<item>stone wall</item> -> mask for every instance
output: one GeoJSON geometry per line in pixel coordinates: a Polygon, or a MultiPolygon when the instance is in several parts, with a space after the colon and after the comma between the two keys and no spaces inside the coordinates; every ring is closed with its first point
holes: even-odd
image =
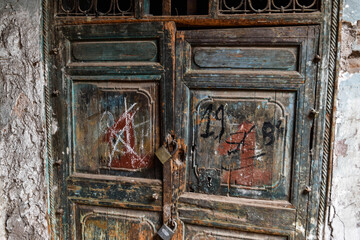
{"type": "Polygon", "coordinates": [[[44,112],[43,89],[44,83],[41,70],[41,45],[40,36],[41,30],[40,0],[29,0],[25,1],[11,0],[0,0],[0,7],[0,239],[48,239],[46,215],[47,210],[46,203],[45,159],[44,132],[44,112]]]}

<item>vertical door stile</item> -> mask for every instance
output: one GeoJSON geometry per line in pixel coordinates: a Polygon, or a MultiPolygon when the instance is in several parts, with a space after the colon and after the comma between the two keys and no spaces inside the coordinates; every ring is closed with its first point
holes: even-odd
{"type": "Polygon", "coordinates": [[[162,15],[166,16],[167,15],[171,15],[171,0],[162,0],[162,15]]]}
{"type": "MultiPolygon", "coordinates": [[[[164,42],[163,47],[165,71],[164,78],[161,91],[162,97],[162,115],[161,113],[163,123],[162,127],[161,140],[165,144],[166,139],[168,134],[174,135],[174,118],[175,120],[174,111],[174,106],[175,72],[175,35],[176,27],[174,22],[165,22],[164,25],[164,42]]],[[[163,166],[163,221],[166,225],[173,217],[173,202],[172,198],[173,188],[173,179],[172,175],[173,163],[173,159],[166,162],[163,166]]]]}
{"type": "Polygon", "coordinates": [[[213,17],[217,17],[218,15],[218,6],[219,2],[218,1],[220,0],[210,0],[209,3],[209,15],[213,17]]]}
{"type": "Polygon", "coordinates": [[[138,19],[143,17],[144,15],[144,1],[147,1],[145,0],[135,0],[135,17],[138,18],[138,19]]]}

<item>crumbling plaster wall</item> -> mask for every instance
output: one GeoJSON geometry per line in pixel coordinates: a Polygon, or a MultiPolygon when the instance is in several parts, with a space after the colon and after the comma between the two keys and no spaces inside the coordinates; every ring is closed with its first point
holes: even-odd
{"type": "Polygon", "coordinates": [[[47,239],[48,235],[46,215],[47,210],[46,203],[45,158],[44,109],[43,90],[44,82],[41,72],[41,29],[40,0],[0,0],[0,239],[47,239]]]}
{"type": "Polygon", "coordinates": [[[344,0],[342,20],[340,56],[340,72],[337,86],[338,90],[336,101],[336,117],[333,168],[332,184],[329,205],[328,223],[325,235],[327,239],[344,240],[360,240],[360,0],[344,0]]]}

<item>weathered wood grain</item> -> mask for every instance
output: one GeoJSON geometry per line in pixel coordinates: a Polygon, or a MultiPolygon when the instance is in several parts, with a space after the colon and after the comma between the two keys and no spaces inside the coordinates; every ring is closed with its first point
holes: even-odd
{"type": "MultiPolygon", "coordinates": [[[[235,15],[220,15],[213,17],[213,11],[210,16],[205,15],[201,16],[165,16],[171,14],[171,5],[163,5],[163,16],[145,16],[141,19],[137,19],[133,17],[124,18],[120,17],[65,17],[57,17],[56,21],[63,25],[92,24],[126,23],[137,22],[135,23],[165,21],[164,22],[170,21],[175,22],[177,26],[184,27],[227,27],[258,26],[276,26],[303,25],[320,24],[323,19],[322,13],[318,12],[313,13],[291,14],[286,15],[282,14],[265,14],[253,15],[255,14],[233,16],[235,15]]],[[[211,9],[215,8],[216,4],[213,4],[211,9]]],[[[169,0],[165,1],[169,3],[169,0]]]]}
{"type": "MultiPolygon", "coordinates": [[[[88,212],[101,211],[100,215],[91,220],[95,224],[106,225],[110,232],[119,227],[127,231],[119,231],[118,239],[122,239],[126,236],[136,239],[148,239],[149,236],[153,236],[161,223],[162,216],[163,188],[161,180],[161,167],[155,158],[150,167],[152,174],[141,168],[136,171],[130,170],[125,166],[110,169],[101,167],[101,159],[97,153],[92,154],[90,149],[102,148],[101,144],[96,144],[97,141],[103,141],[107,136],[91,139],[101,124],[101,118],[95,112],[101,108],[96,102],[99,95],[92,91],[84,91],[83,98],[73,93],[80,89],[76,86],[97,86],[104,90],[101,102],[110,107],[104,107],[103,111],[112,111],[112,116],[118,115],[115,128],[122,128],[123,123],[128,125],[133,123],[130,118],[123,119],[117,113],[128,104],[128,111],[124,111],[131,117],[134,113],[129,110],[132,104],[138,104],[142,111],[153,108],[152,114],[142,114],[138,116],[141,121],[135,121],[136,126],[124,128],[129,133],[109,131],[111,135],[130,141],[121,144],[125,147],[117,153],[123,157],[131,146],[139,146],[138,153],[144,151],[151,155],[154,149],[159,146],[160,132],[159,116],[162,99],[158,95],[159,86],[164,84],[164,72],[165,60],[163,47],[164,41],[163,23],[146,23],[142,24],[75,26],[62,26],[56,29],[57,38],[54,42],[53,59],[57,67],[51,70],[51,87],[59,90],[59,99],[54,95],[54,110],[60,128],[55,137],[56,158],[60,159],[58,168],[59,187],[58,185],[59,201],[57,205],[58,209],[60,239],[75,239],[76,231],[75,222],[81,220],[81,213],[77,212],[77,206],[88,206],[88,212]],[[128,213],[134,209],[141,210],[141,216],[155,214],[157,219],[150,233],[148,228],[140,229],[142,218],[135,223],[132,218],[119,220],[119,210],[128,213]],[[153,46],[137,45],[138,49],[144,49],[149,52],[142,54],[138,53],[134,58],[121,50],[129,47],[119,43],[131,44],[134,49],[133,41],[142,43],[147,42],[156,43],[156,50],[153,46]],[[78,55],[80,59],[76,63],[71,53],[71,43],[97,43],[91,46],[85,44],[78,55]],[[151,122],[153,133],[142,133],[142,127],[151,122]],[[145,140],[143,149],[141,139],[151,138],[153,148],[150,152],[145,140]],[[129,138],[129,134],[136,133],[135,128],[140,130],[135,138],[129,138]],[[92,48],[93,52],[86,56],[86,47],[92,48]],[[84,169],[79,168],[79,160],[86,165],[84,169]],[[136,93],[133,97],[134,102],[130,104],[131,92],[136,93]],[[128,101],[119,102],[121,94],[128,101]],[[79,151],[79,147],[89,148],[83,152],[79,151]],[[151,121],[142,118],[151,115],[151,121]],[[77,124],[83,125],[79,129],[75,130],[77,124]],[[79,157],[79,153],[88,157],[79,157]],[[83,131],[85,125],[88,131],[83,131]],[[99,206],[105,207],[100,211],[99,206]],[[101,51],[106,51],[102,56],[101,51]],[[154,86],[149,88],[143,86],[154,86]]],[[[100,239],[104,232],[100,229],[94,239],[100,239]]],[[[92,234],[97,227],[90,224],[88,229],[92,234]]],[[[117,143],[108,138],[109,145],[117,143]]],[[[83,235],[77,235],[77,239],[81,239],[83,235]]]]}
{"type": "Polygon", "coordinates": [[[132,208],[155,211],[161,211],[162,207],[162,184],[160,180],[148,180],[133,178],[109,176],[100,176],[88,174],[81,174],[77,173],[69,178],[67,182],[68,197],[73,201],[79,203],[91,205],[132,208]],[[158,196],[156,200],[153,196],[154,193],[158,196]]]}
{"type": "MultiPolygon", "coordinates": [[[[118,221],[114,208],[125,209],[140,209],[151,212],[163,211],[163,217],[165,222],[178,215],[185,225],[180,225],[176,238],[181,240],[187,224],[210,226],[216,234],[223,231],[236,230],[233,236],[240,237],[239,230],[249,232],[260,239],[270,234],[276,239],[281,238],[293,239],[296,231],[298,239],[306,239],[301,227],[306,227],[308,196],[303,194],[303,187],[310,184],[309,178],[311,169],[310,148],[312,120],[307,117],[308,109],[314,106],[316,71],[311,62],[316,52],[318,35],[316,26],[281,27],[263,27],[267,25],[300,25],[321,23],[322,15],[318,13],[284,17],[276,14],[269,16],[219,16],[214,11],[217,1],[211,1],[209,16],[160,17],[144,16],[139,12],[144,8],[138,4],[136,18],[113,18],[101,17],[57,18],[57,24],[68,24],[57,29],[61,32],[56,52],[60,51],[60,56],[55,56],[58,70],[53,70],[52,79],[55,87],[60,90],[61,99],[54,104],[60,128],[56,136],[57,157],[67,154],[58,174],[62,181],[58,189],[63,197],[61,206],[65,211],[63,219],[65,224],[63,238],[68,239],[74,229],[69,229],[68,221],[73,215],[77,222],[80,216],[72,212],[74,208],[69,202],[79,205],[89,205],[88,212],[99,209],[94,206],[103,206],[110,209],[93,218],[94,224],[106,225],[113,230],[112,222],[118,221]],[[193,145],[193,131],[189,122],[195,110],[191,105],[202,97],[226,91],[233,97],[239,91],[254,99],[261,97],[272,98],[278,102],[283,102],[291,122],[286,140],[284,152],[288,152],[285,163],[286,169],[284,186],[280,191],[264,200],[258,200],[256,196],[243,194],[250,189],[243,187],[242,195],[232,192],[219,192],[224,195],[244,196],[249,199],[213,196],[217,191],[206,194],[188,193],[183,191],[194,191],[187,185],[191,174],[193,156],[200,162],[202,157],[194,154],[201,144],[193,145]],[[109,172],[96,175],[75,173],[73,158],[77,149],[72,142],[73,113],[71,107],[73,103],[71,88],[74,80],[83,82],[88,81],[99,82],[120,89],[124,81],[139,85],[153,81],[159,84],[159,93],[152,96],[158,100],[159,111],[157,115],[159,123],[155,136],[163,141],[168,132],[175,134],[187,155],[187,159],[179,154],[163,168],[163,176],[158,173],[154,178],[164,177],[164,181],[110,176],[106,176],[109,172]],[[175,45],[175,22],[177,26],[188,27],[203,26],[212,27],[262,25],[258,28],[183,30],[178,32],[175,45]],[[156,54],[148,42],[157,44],[156,54]],[[151,21],[168,21],[165,25],[151,21]],[[204,96],[195,92],[207,92],[204,96]]],[[[278,121],[280,114],[274,109],[265,111],[253,108],[245,111],[247,116],[253,118],[255,122],[272,117],[278,121]]],[[[276,145],[271,155],[273,165],[264,165],[271,173],[271,182],[277,182],[279,170],[279,152],[284,149],[276,145]]],[[[223,163],[210,157],[202,161],[205,167],[223,163]]],[[[128,219],[118,226],[131,232],[133,219],[128,219]]],[[[134,224],[133,230],[136,238],[154,234],[147,229],[143,229],[144,234],[136,235],[137,228],[134,224]]],[[[170,1],[164,1],[164,13],[171,14],[170,1]]],[[[211,152],[212,145],[203,143],[202,153],[211,152]]],[[[221,111],[210,116],[212,122],[221,119],[221,111]]],[[[244,105],[238,98],[227,105],[244,105]]],[[[205,170],[202,177],[206,186],[209,179],[205,170]]],[[[87,112],[92,112],[91,104],[83,104],[87,112]]],[[[241,113],[233,111],[232,120],[241,113]]],[[[256,145],[241,149],[250,151],[256,145]]],[[[205,113],[207,105],[199,113],[205,113]]],[[[160,169],[159,165],[155,161],[155,168],[160,169]]],[[[258,135],[263,134],[260,126],[258,135]]],[[[228,123],[237,123],[234,119],[228,123]]],[[[258,174],[256,179],[264,176],[258,174]]],[[[200,227],[206,232],[208,228],[200,227]]],[[[89,99],[94,100],[89,93],[89,99]]]]}
{"type": "Polygon", "coordinates": [[[155,41],[117,41],[119,42],[111,41],[99,41],[95,42],[74,42],[71,44],[72,56],[74,61],[113,61],[117,62],[118,61],[129,62],[134,61],[138,62],[143,61],[148,61],[150,62],[157,61],[157,54],[158,56],[157,46],[155,41]]]}
{"type": "Polygon", "coordinates": [[[161,212],[152,212],[140,210],[136,210],[106,207],[90,206],[88,205],[74,204],[73,209],[73,213],[76,218],[74,222],[74,239],[110,239],[117,240],[128,239],[145,240],[152,239],[156,236],[156,231],[161,225],[161,212]]]}
{"type": "MultiPolygon", "coordinates": [[[[311,63],[315,56],[317,48],[316,44],[317,40],[316,26],[295,27],[252,28],[211,30],[206,29],[182,31],[178,32],[178,54],[181,73],[177,74],[177,83],[182,86],[182,95],[177,95],[181,100],[186,102],[183,108],[178,109],[179,115],[186,114],[182,121],[177,124],[184,130],[180,131],[187,138],[186,142],[192,150],[188,152],[187,192],[180,196],[179,207],[179,217],[187,224],[194,224],[218,228],[235,229],[270,234],[278,234],[289,239],[305,239],[304,232],[302,226],[306,225],[306,209],[307,196],[303,194],[303,187],[309,179],[309,173],[308,163],[311,126],[311,120],[307,115],[306,110],[314,101],[313,91],[316,80],[316,72],[311,63]],[[260,194],[246,195],[246,192],[252,192],[251,186],[245,187],[240,191],[248,200],[241,198],[234,198],[213,196],[217,194],[228,196],[234,195],[235,191],[221,191],[221,187],[215,188],[222,181],[217,179],[224,171],[216,166],[225,162],[217,160],[215,150],[222,151],[212,144],[205,142],[206,139],[213,137],[215,141],[220,139],[221,132],[222,108],[215,104],[216,100],[220,95],[229,100],[222,102],[229,112],[232,104],[240,104],[231,120],[224,121],[225,126],[233,126],[238,120],[241,114],[254,119],[255,126],[262,119],[272,116],[276,116],[276,111],[270,109],[271,114],[266,113],[260,109],[247,110],[235,96],[243,91],[245,97],[254,101],[260,97],[282,103],[288,119],[292,119],[285,139],[286,145],[284,152],[288,152],[285,165],[286,172],[282,173],[286,180],[283,184],[287,197],[281,198],[278,193],[268,198],[260,194]],[[289,46],[294,49],[294,54],[298,56],[295,69],[289,71],[269,70],[259,64],[259,69],[235,69],[237,58],[225,57],[209,51],[215,49],[225,49],[221,53],[230,54],[225,50],[243,47],[255,48],[285,48],[289,46]],[[213,105],[212,114],[208,105],[201,107],[198,103],[207,97],[213,105]],[[291,211],[270,205],[279,203],[278,199],[283,199],[285,204],[290,207],[291,211]],[[196,56],[196,49],[206,49],[209,53],[201,55],[200,64],[196,56]],[[201,187],[210,191],[200,191],[189,184],[194,181],[201,187]],[[194,133],[195,125],[201,125],[200,133],[194,133]],[[199,116],[200,121],[193,120],[195,112],[199,116]],[[255,200],[257,198],[267,199],[266,201],[255,200]],[[221,64],[225,65],[229,69],[221,68],[221,64]],[[286,94],[292,95],[291,100],[286,94]],[[250,204],[260,204],[255,207],[250,204]],[[188,196],[192,200],[185,200],[188,196]],[[220,63],[215,63],[218,58],[220,63]],[[201,154],[196,153],[201,150],[201,154]]],[[[240,150],[244,152],[252,151],[259,148],[259,143],[252,148],[249,134],[249,139],[240,150]]],[[[271,179],[275,180],[280,168],[275,165],[267,168],[272,172],[271,179]]],[[[274,149],[271,159],[276,162],[280,155],[278,146],[274,149]]],[[[265,135],[273,131],[268,128],[263,128],[265,135]]],[[[235,186],[230,176],[230,188],[235,186]]],[[[244,124],[243,134],[247,129],[244,124]]],[[[240,159],[243,161],[244,154],[240,159]]]]}
{"type": "Polygon", "coordinates": [[[179,198],[179,213],[180,219],[186,223],[209,226],[220,226],[232,229],[252,230],[255,231],[263,228],[265,232],[282,233],[294,231],[295,227],[296,209],[290,204],[284,201],[276,201],[270,202],[261,200],[239,199],[227,197],[211,196],[205,194],[185,193],[179,198]]]}
{"type": "Polygon", "coordinates": [[[219,239],[224,240],[232,240],[236,239],[247,240],[286,240],[289,238],[286,236],[272,235],[264,234],[260,234],[251,232],[239,231],[224,229],[217,229],[210,227],[206,227],[188,224],[186,224],[185,228],[185,232],[186,240],[201,240],[205,239],[210,240],[215,240],[219,239]]]}
{"type": "Polygon", "coordinates": [[[213,68],[246,69],[269,69],[278,70],[293,71],[297,69],[297,47],[282,48],[270,47],[262,47],[197,47],[193,49],[194,63],[201,68],[213,68]]]}

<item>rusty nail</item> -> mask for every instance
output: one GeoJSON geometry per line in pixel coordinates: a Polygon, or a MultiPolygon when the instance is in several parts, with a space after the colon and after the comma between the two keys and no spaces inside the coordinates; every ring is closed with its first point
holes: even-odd
{"type": "Polygon", "coordinates": [[[152,199],[157,200],[158,200],[159,196],[157,193],[153,193],[155,194],[152,194],[152,199]]]}
{"type": "Polygon", "coordinates": [[[61,207],[60,209],[57,209],[56,212],[57,215],[63,215],[64,211],[61,207]]]}
{"type": "Polygon", "coordinates": [[[321,56],[319,55],[317,55],[315,56],[313,61],[316,63],[319,63],[321,59],[321,56]]]}
{"type": "Polygon", "coordinates": [[[50,50],[50,54],[55,55],[57,55],[59,51],[59,49],[57,48],[52,48],[54,49],[50,50]]]}
{"type": "Polygon", "coordinates": [[[304,193],[306,193],[307,194],[311,192],[312,189],[310,188],[312,187],[306,186],[304,190],[303,189],[304,193]]]}
{"type": "Polygon", "coordinates": [[[58,166],[62,165],[62,160],[58,160],[53,163],[55,164],[53,165],[58,166]]]}
{"type": "Polygon", "coordinates": [[[314,118],[318,117],[319,111],[316,110],[312,108],[310,111],[310,115],[309,113],[310,117],[314,118]]]}
{"type": "Polygon", "coordinates": [[[54,90],[52,93],[52,94],[54,97],[59,96],[60,93],[59,90],[54,90]]]}

